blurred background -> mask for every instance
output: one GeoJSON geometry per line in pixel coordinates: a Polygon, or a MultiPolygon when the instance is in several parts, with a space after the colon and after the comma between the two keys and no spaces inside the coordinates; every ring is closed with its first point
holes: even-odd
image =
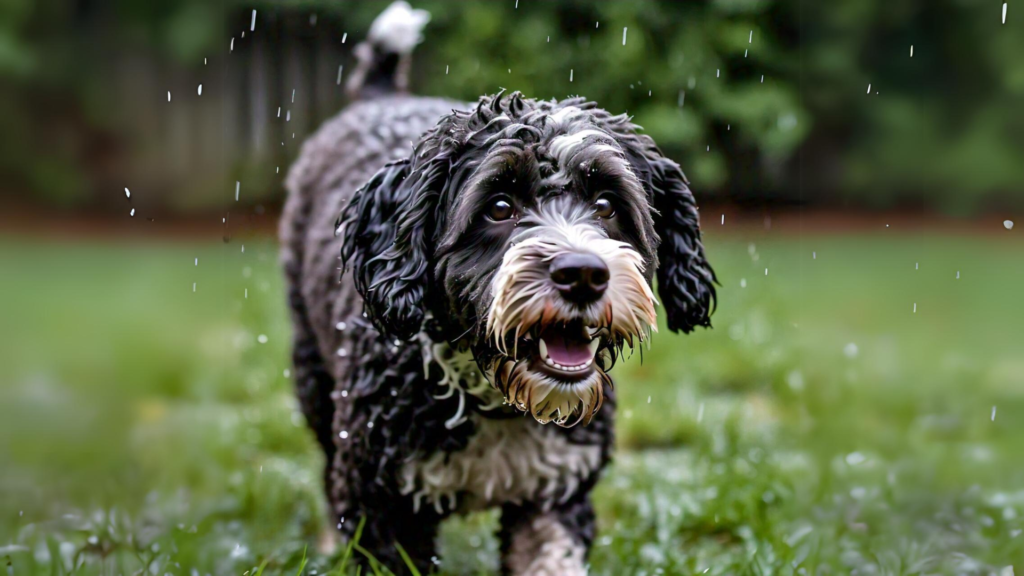
{"type": "MultiPolygon", "coordinates": [[[[1024,5],[1000,0],[715,0],[686,2],[666,0],[420,0],[412,3],[433,13],[412,69],[414,92],[468,100],[506,87],[539,98],[589,97],[611,112],[628,112],[687,173],[701,202],[706,249],[722,283],[714,329],[683,338],[661,331],[647,355],[616,368],[620,454],[596,495],[601,534],[591,558],[593,574],[1022,574],[1024,568],[1024,327],[1024,5]]],[[[284,175],[306,136],[343,107],[353,48],[388,1],[4,0],[0,3],[0,373],[0,559],[12,574],[152,574],[349,573],[344,558],[316,553],[316,535],[328,522],[320,505],[320,457],[290,395],[287,318],[274,238],[284,175]]],[[[439,569],[447,574],[490,573],[495,567],[494,514],[454,522],[445,532],[439,569]]]]}

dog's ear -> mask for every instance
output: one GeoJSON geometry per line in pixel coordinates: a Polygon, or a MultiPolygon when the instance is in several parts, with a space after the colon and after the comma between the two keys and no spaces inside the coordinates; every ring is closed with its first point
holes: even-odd
{"type": "Polygon", "coordinates": [[[659,295],[667,315],[667,325],[671,331],[689,333],[697,326],[710,327],[710,316],[714,309],[716,297],[716,276],[706,259],[701,239],[698,210],[687,180],[677,163],[662,156],[652,142],[644,153],[649,167],[655,230],[659,237],[657,278],[659,295]]]}
{"type": "Polygon", "coordinates": [[[424,301],[429,284],[429,257],[428,246],[433,211],[430,196],[423,188],[424,182],[413,172],[410,161],[406,159],[387,164],[353,195],[338,221],[338,233],[344,237],[341,253],[343,268],[352,272],[354,283],[364,302],[364,311],[377,329],[386,336],[406,340],[420,331],[426,312],[424,301]]]}

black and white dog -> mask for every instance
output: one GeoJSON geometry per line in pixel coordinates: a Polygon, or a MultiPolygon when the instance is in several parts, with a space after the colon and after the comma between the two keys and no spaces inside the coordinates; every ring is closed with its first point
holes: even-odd
{"type": "Polygon", "coordinates": [[[398,1],[375,21],[367,41],[356,50],[362,63],[348,85],[357,100],[309,138],[287,179],[289,194],[280,230],[295,333],[293,360],[300,404],[327,457],[325,480],[331,513],[343,534],[351,538],[360,519],[365,519],[360,544],[395,570],[402,566],[395,543],[400,544],[424,572],[431,565],[439,522],[449,514],[491,507],[502,507],[500,540],[506,574],[582,575],[595,529],[589,494],[611,453],[614,400],[608,372],[623,351],[646,342],[656,328],[658,301],[651,289],[656,275],[665,323],[673,332],[708,325],[715,297],[715,276],[704,255],[694,198],[680,169],[623,115],[614,116],[581,98],[541,102],[513,93],[482,97],[476,105],[402,94],[409,56],[427,16],[398,1]]]}

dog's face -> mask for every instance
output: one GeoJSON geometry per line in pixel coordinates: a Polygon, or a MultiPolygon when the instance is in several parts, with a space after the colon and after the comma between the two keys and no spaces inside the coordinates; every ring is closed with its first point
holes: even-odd
{"type": "Polygon", "coordinates": [[[424,330],[472,352],[481,370],[510,404],[542,421],[568,425],[588,420],[600,407],[610,368],[623,350],[646,342],[657,325],[657,301],[651,287],[656,273],[669,329],[688,332],[698,325],[707,326],[715,295],[713,272],[704,257],[694,199],[678,166],[662,156],[650,138],[639,134],[625,116],[613,116],[585,101],[538,102],[515,95],[483,98],[475,111],[451,113],[420,140],[411,159],[388,165],[357,193],[338,222],[345,235],[342,257],[363,297],[368,316],[385,336],[407,339],[424,330]]]}

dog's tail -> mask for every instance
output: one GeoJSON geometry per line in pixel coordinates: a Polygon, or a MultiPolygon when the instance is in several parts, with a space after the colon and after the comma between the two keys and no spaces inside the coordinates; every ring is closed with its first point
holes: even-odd
{"type": "Polygon", "coordinates": [[[407,90],[412,51],[422,40],[422,30],[430,18],[429,12],[421,9],[412,9],[405,0],[397,0],[381,13],[372,24],[366,40],[356,46],[355,52],[358,62],[355,70],[346,83],[346,91],[351,99],[367,98],[407,90]]]}

